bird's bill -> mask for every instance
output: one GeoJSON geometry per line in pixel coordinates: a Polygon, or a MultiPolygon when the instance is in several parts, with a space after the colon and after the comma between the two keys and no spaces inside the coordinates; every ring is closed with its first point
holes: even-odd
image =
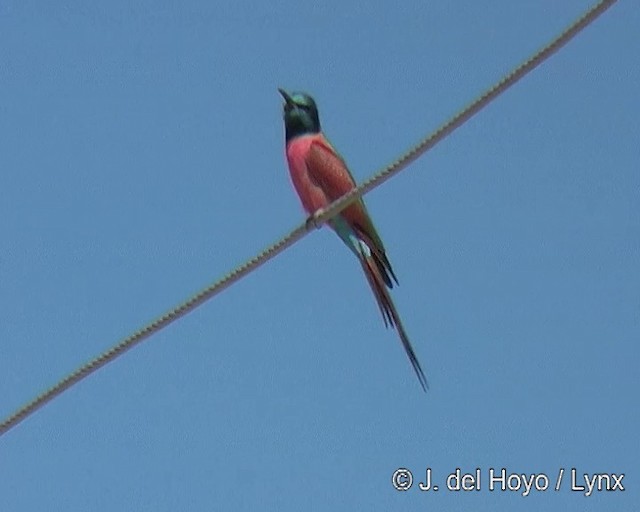
{"type": "Polygon", "coordinates": [[[281,94],[285,101],[287,105],[292,106],[294,106],[294,102],[292,98],[286,91],[281,88],[278,88],[279,93],[281,94]]]}

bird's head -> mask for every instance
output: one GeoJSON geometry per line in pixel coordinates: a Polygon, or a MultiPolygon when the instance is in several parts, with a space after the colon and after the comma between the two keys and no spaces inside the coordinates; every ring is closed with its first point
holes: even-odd
{"type": "Polygon", "coordinates": [[[321,129],[320,124],[317,106],[313,98],[307,94],[298,92],[290,94],[279,88],[278,90],[285,100],[283,107],[286,136],[287,141],[299,136],[309,134],[319,133],[321,129]]]}

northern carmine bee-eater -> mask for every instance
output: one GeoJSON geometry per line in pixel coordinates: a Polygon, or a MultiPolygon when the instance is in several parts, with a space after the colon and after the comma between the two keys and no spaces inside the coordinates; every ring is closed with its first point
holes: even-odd
{"type": "MultiPolygon", "coordinates": [[[[292,181],[304,208],[310,215],[327,206],[355,187],[355,182],[344,161],[333,148],[322,133],[316,104],[312,97],[304,93],[291,93],[278,89],[284,100],[284,118],[286,138],[286,156],[292,181]]],[[[364,202],[361,198],[327,222],[359,260],[376,299],[386,325],[395,328],[422,387],[426,391],[428,384],[388,290],[398,283],[382,242],[366,209],[364,202]]]]}

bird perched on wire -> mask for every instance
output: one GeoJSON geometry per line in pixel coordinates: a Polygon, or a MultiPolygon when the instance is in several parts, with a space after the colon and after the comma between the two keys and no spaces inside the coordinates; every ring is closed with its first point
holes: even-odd
{"type": "MultiPolygon", "coordinates": [[[[333,148],[321,130],[317,105],[312,97],[304,93],[289,93],[282,89],[278,89],[285,102],[283,107],[286,139],[286,156],[292,182],[305,210],[311,215],[338,199],[356,186],[355,182],[344,161],[333,148]]],[[[394,283],[398,283],[382,242],[362,200],[360,198],[327,222],[358,259],[373,292],[386,326],[395,328],[421,385],[425,391],[428,387],[428,383],[389,292],[394,283]]]]}

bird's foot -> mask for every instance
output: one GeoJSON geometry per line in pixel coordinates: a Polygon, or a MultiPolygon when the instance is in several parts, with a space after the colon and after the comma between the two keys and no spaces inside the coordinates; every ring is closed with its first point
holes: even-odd
{"type": "Polygon", "coordinates": [[[310,231],[315,228],[315,229],[319,229],[322,227],[322,223],[318,222],[318,217],[324,213],[324,209],[320,208],[308,217],[305,223],[306,231],[310,231]]]}

